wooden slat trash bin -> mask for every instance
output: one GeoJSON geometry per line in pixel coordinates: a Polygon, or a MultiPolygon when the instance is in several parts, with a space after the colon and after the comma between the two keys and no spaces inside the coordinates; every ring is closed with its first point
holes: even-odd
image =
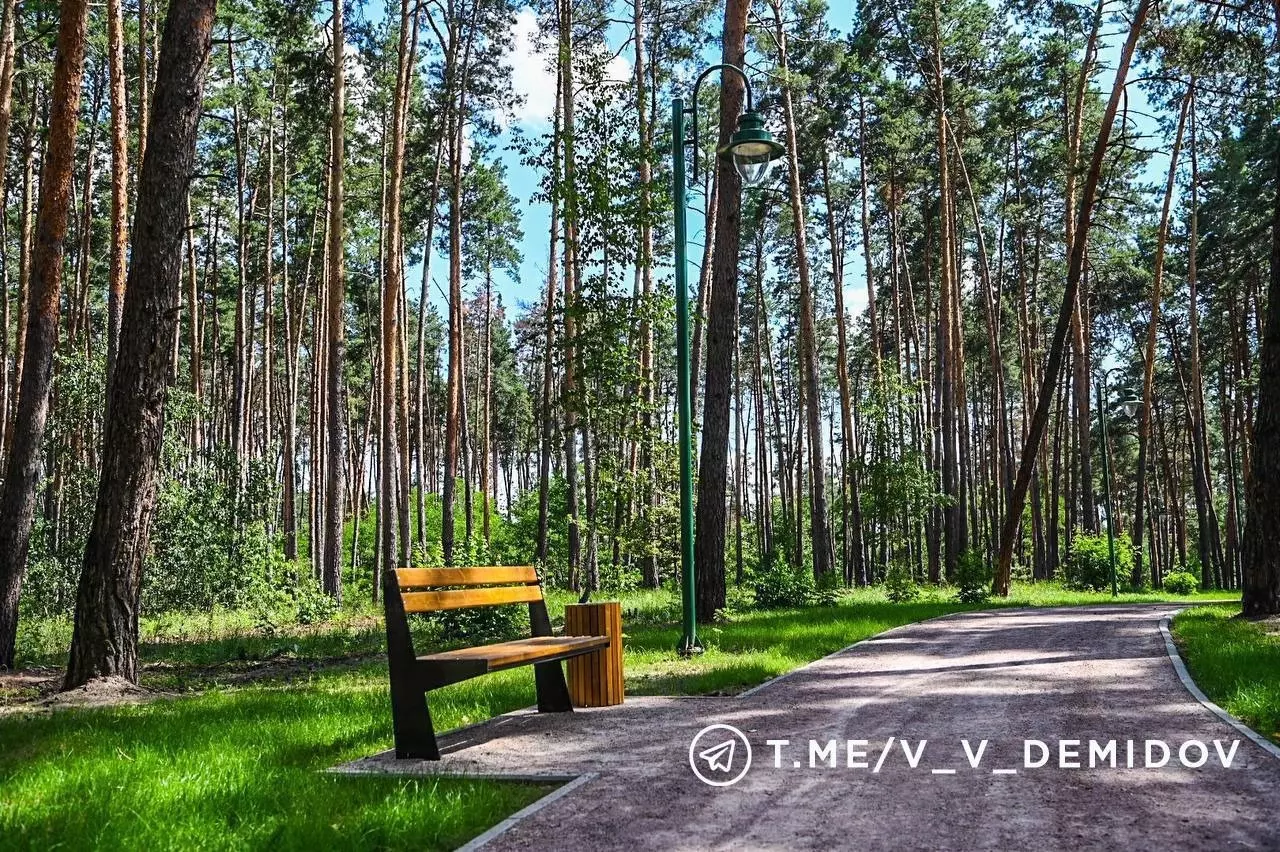
{"type": "Polygon", "coordinates": [[[574,604],[566,606],[564,635],[569,636],[610,636],[610,644],[599,650],[569,659],[567,663],[569,693],[575,707],[602,707],[622,704],[624,699],[621,610],[620,602],[608,601],[596,603],[574,604]]]}

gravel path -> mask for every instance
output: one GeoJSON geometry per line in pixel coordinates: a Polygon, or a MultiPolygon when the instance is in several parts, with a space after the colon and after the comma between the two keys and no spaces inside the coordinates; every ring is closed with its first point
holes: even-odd
{"type": "Polygon", "coordinates": [[[1150,605],[984,612],[951,616],[890,631],[735,699],[630,699],[620,708],[561,715],[512,714],[445,737],[446,759],[437,765],[393,761],[385,754],[343,767],[349,771],[439,772],[571,778],[594,772],[594,777],[490,839],[484,849],[956,849],[1280,849],[1280,762],[1194,701],[1176,676],[1158,625],[1177,606],[1150,605]],[[706,734],[691,755],[690,742],[700,729],[717,722],[741,729],[754,752],[750,770],[732,786],[711,787],[694,776],[691,761],[713,780],[726,780],[742,770],[745,747],[737,741],[728,772],[717,772],[696,755],[733,738],[725,730],[706,734]],[[1147,740],[1161,740],[1171,752],[1166,766],[1145,769],[1147,740]],[[1133,768],[1128,768],[1128,742],[1133,740],[1133,768]]]}

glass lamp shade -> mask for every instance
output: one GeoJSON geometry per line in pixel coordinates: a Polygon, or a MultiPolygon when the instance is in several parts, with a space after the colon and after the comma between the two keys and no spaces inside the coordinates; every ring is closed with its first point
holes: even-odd
{"type": "Polygon", "coordinates": [[[1120,409],[1126,417],[1132,417],[1140,409],[1141,405],[1137,400],[1127,399],[1121,401],[1119,405],[1120,409]]]}
{"type": "Polygon", "coordinates": [[[785,150],[764,127],[764,120],[759,113],[749,111],[740,116],[737,129],[721,153],[731,158],[746,188],[758,186],[766,181],[771,171],[773,161],[782,156],[785,150]]]}
{"type": "Polygon", "coordinates": [[[760,186],[766,182],[772,170],[773,160],[768,158],[762,159],[743,155],[735,151],[732,158],[736,169],[740,176],[744,187],[750,188],[760,186]]]}

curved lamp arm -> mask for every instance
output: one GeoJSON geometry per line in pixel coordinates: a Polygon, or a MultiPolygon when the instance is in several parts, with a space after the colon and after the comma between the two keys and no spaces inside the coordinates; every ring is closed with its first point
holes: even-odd
{"type": "Polygon", "coordinates": [[[691,134],[686,144],[694,148],[692,179],[697,182],[699,173],[698,140],[699,131],[698,116],[699,90],[706,78],[715,71],[733,72],[742,79],[745,89],[745,112],[753,111],[753,94],[749,78],[741,67],[728,63],[720,63],[707,68],[699,75],[694,84],[690,107],[685,110],[691,114],[691,134]]]}

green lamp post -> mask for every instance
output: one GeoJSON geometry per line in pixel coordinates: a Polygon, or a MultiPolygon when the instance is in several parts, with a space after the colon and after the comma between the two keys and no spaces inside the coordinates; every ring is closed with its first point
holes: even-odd
{"type": "MultiPolygon", "coordinates": [[[[1114,517],[1112,505],[1110,459],[1107,420],[1108,422],[1107,393],[1110,375],[1120,367],[1113,367],[1106,370],[1097,386],[1097,405],[1102,444],[1102,454],[1104,497],[1106,514],[1110,576],[1113,597],[1118,596],[1115,542],[1114,517]]],[[[1126,416],[1132,416],[1137,407],[1137,402],[1127,399],[1121,401],[1121,409],[1126,416]]]]}
{"type": "Polygon", "coordinates": [[[762,116],[754,110],[750,81],[742,69],[730,64],[718,64],[707,69],[696,79],[690,106],[686,107],[683,96],[672,100],[672,132],[676,321],[679,438],[682,605],[683,634],[678,650],[683,656],[701,652],[696,633],[696,601],[694,555],[691,382],[687,240],[687,187],[685,163],[685,147],[693,147],[693,179],[698,177],[698,92],[704,80],[716,70],[737,74],[744,81],[746,107],[728,144],[719,150],[719,156],[731,158],[745,187],[759,186],[768,178],[772,163],[786,151],[765,128],[762,116]],[[691,133],[685,134],[685,116],[690,117],[691,133]]]}

